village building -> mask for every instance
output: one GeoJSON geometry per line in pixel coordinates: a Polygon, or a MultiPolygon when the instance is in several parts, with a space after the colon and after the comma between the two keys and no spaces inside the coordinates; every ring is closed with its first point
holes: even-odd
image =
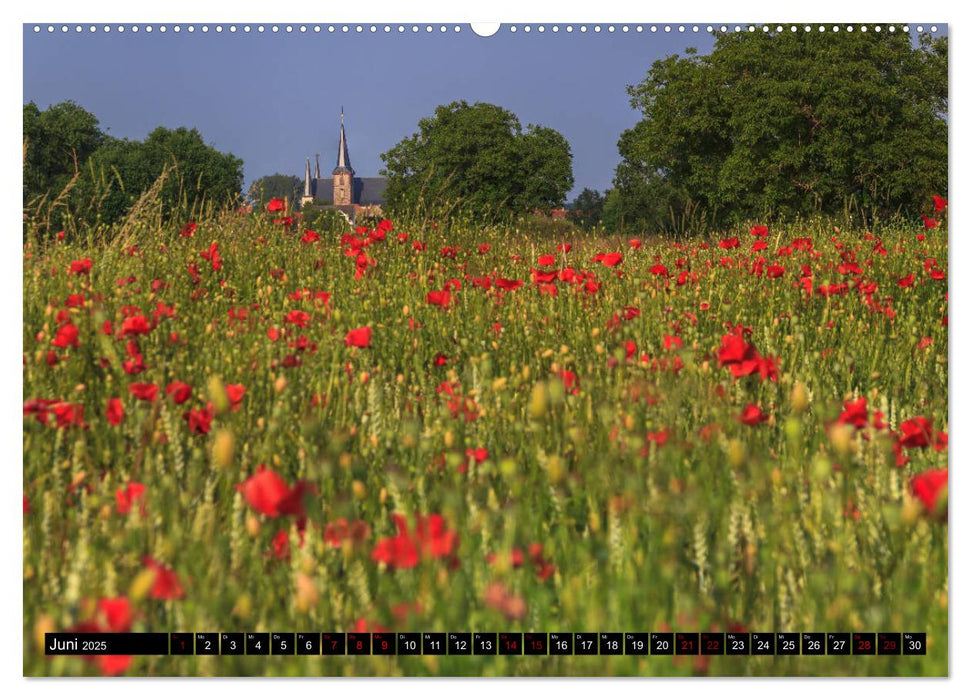
{"type": "Polygon", "coordinates": [[[351,165],[342,108],[340,118],[340,124],[337,159],[336,165],[330,178],[321,178],[319,154],[315,154],[314,172],[312,177],[309,157],[306,162],[303,194],[301,200],[301,208],[328,209],[340,210],[353,222],[360,216],[380,216],[385,202],[384,195],[388,179],[381,177],[357,177],[351,165]]]}

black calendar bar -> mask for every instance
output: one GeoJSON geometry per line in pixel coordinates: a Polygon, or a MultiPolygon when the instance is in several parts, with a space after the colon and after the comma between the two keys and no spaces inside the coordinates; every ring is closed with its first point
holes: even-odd
{"type": "Polygon", "coordinates": [[[45,633],[45,653],[52,656],[59,655],[169,655],[169,633],[45,633]]]}
{"type": "Polygon", "coordinates": [[[299,655],[357,656],[362,655],[428,655],[477,657],[496,655],[521,656],[603,655],[654,656],[693,655],[758,656],[878,656],[927,655],[927,635],[923,632],[751,632],[567,632],[378,632],[374,633],[342,632],[186,632],[165,633],[82,633],[58,632],[45,634],[45,647],[47,655],[236,655],[277,657],[299,655]]]}

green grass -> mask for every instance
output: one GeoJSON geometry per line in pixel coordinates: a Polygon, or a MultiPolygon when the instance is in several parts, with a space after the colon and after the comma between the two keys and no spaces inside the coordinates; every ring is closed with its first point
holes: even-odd
{"type": "Polygon", "coordinates": [[[123,243],[31,242],[24,246],[24,401],[40,398],[83,404],[87,429],[24,420],[24,630],[26,675],[96,675],[99,667],[77,658],[42,657],[35,637],[91,619],[93,600],[121,595],[131,599],[134,631],[344,631],[358,623],[406,631],[723,631],[736,624],[750,631],[927,631],[927,657],[714,657],[707,663],[661,657],[289,657],[136,657],[128,675],[947,675],[947,526],[909,495],[911,475],[947,465],[947,450],[907,449],[908,464],[897,467],[888,430],[830,431],[846,400],[863,396],[894,430],[913,416],[932,418],[936,431],[948,430],[946,281],[931,280],[923,262],[931,256],[946,271],[947,229],[888,228],[880,233],[886,256],[863,231],[835,231],[821,220],[769,233],[766,263],[786,266],[777,280],[750,274],[753,236],[740,231],[740,248],[651,242],[638,250],[586,236],[561,255],[553,238],[462,222],[418,229],[403,221],[366,252],[377,264],[355,280],[355,261],[331,234],[309,245],[261,215],[227,215],[200,223],[193,239],[178,237],[179,226],[137,233],[123,243]],[[370,557],[379,540],[395,534],[391,514],[440,513],[459,539],[454,561],[428,557],[410,569],[391,570],[370,557]],[[302,546],[294,517],[259,515],[236,489],[260,464],[312,486],[302,546]],[[717,359],[727,324],[748,326],[759,354],[777,358],[778,381],[734,377],[717,359]],[[138,306],[150,320],[158,302],[173,306],[176,314],[136,340],[147,369],[136,377],[125,374],[126,340],[117,338],[125,305],[138,306]],[[595,275],[601,287],[595,294],[560,281],[556,297],[538,292],[530,273],[541,253],[595,275]],[[176,573],[185,596],[159,601],[148,594],[143,556],[150,555],[176,573]],[[59,350],[55,367],[46,362],[68,294],[84,294],[84,306],[66,312],[79,331],[78,347],[59,350]],[[542,580],[528,558],[518,569],[486,556],[539,542],[556,573],[542,580]],[[339,518],[365,521],[371,532],[363,542],[335,547],[323,540],[324,527],[339,518]],[[145,484],[144,513],[118,514],[115,493],[130,481],[145,484]],[[848,281],[848,294],[808,298],[798,281],[803,264],[813,267],[813,286],[848,281]],[[182,413],[212,401],[215,414],[209,434],[191,434],[182,413]],[[859,280],[877,283],[876,300],[892,299],[894,318],[871,311],[854,285],[859,280]],[[500,297],[471,283],[484,274],[525,281],[500,297]],[[474,402],[478,418],[452,415],[442,383],[474,402]],[[159,384],[158,402],[135,401],[127,389],[131,381],[159,384]],[[426,303],[426,294],[461,279],[447,310],[426,303]],[[224,383],[247,387],[238,411],[221,410],[224,383]],[[863,274],[841,274],[835,241],[854,252],[863,274]],[[164,391],[176,379],[194,386],[191,400],[177,407],[164,391]],[[286,296],[301,288],[331,293],[328,308],[286,296]],[[761,406],[769,421],[749,427],[736,418],[749,402],[761,406]],[[371,326],[371,348],[346,347],[348,329],[371,326]],[[126,415],[118,427],[107,423],[104,406],[112,396],[122,399],[126,415]],[[814,248],[777,259],[775,251],[798,237],[812,237],[814,248]],[[269,555],[280,529],[289,535],[290,560],[269,555]],[[216,241],[224,267],[216,272],[198,253],[216,241]],[[489,607],[485,591],[496,581],[513,602],[489,607]],[[610,269],[590,258],[617,249],[624,262],[610,269]],[[68,274],[70,262],[86,257],[94,263],[89,275],[68,274]],[[654,369],[645,356],[684,363],[678,372],[654,369]],[[284,322],[294,308],[311,315],[305,329],[284,322]],[[488,449],[486,461],[469,466],[466,449],[488,449]],[[313,353],[288,347],[301,334],[318,348],[313,353]],[[560,369],[575,373],[578,392],[565,391],[560,369]],[[678,286],[678,259],[698,275],[678,286]],[[609,324],[626,307],[640,308],[640,317],[609,324]],[[658,258],[672,274],[667,280],[650,272],[658,258]],[[418,605],[405,619],[392,611],[402,603],[418,605]],[[646,438],[665,429],[670,437],[661,447],[646,438]],[[665,334],[679,336],[682,348],[664,348],[665,334]],[[246,320],[231,322],[233,308],[249,309],[246,320]],[[198,285],[185,268],[190,261],[200,268],[198,285]],[[903,289],[896,281],[911,272],[915,285],[903,289]],[[624,342],[636,342],[636,355],[628,362],[624,342]],[[455,258],[440,255],[444,246],[460,246],[455,258]],[[301,359],[300,366],[284,367],[287,354],[301,359]],[[722,255],[742,264],[721,266],[722,255]]]}

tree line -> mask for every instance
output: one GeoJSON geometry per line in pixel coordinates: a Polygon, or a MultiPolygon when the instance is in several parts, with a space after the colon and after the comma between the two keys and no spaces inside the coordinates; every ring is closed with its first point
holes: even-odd
{"type": "Polygon", "coordinates": [[[83,219],[91,224],[111,224],[122,218],[146,191],[158,183],[157,197],[166,215],[187,215],[209,202],[218,207],[236,203],[243,183],[243,161],[231,154],[221,152],[207,143],[197,129],[157,127],[143,140],[114,138],[103,131],[97,117],[72,101],[64,101],[41,111],[33,101],[23,106],[24,161],[23,166],[23,205],[27,212],[47,209],[55,228],[72,220],[83,219]]]}
{"type": "MultiPolygon", "coordinates": [[[[691,50],[656,61],[638,84],[627,86],[631,107],[641,114],[637,124],[620,135],[613,184],[605,193],[585,188],[569,206],[576,224],[619,231],[664,232],[721,228],[747,221],[842,213],[849,207],[869,218],[916,214],[933,193],[947,193],[947,37],[922,38],[915,44],[905,32],[760,32],[720,33],[709,55],[691,50]]],[[[494,104],[459,101],[440,106],[418,123],[418,130],[382,154],[388,211],[446,215],[459,209],[486,218],[562,207],[574,183],[571,146],[555,128],[521,123],[514,113],[494,104]]],[[[24,106],[24,204],[54,197],[70,183],[74,214],[82,212],[84,202],[98,201],[97,211],[86,212],[107,222],[118,220],[169,164],[177,169],[161,190],[166,208],[184,210],[203,200],[225,202],[241,196],[243,162],[206,144],[197,130],[157,128],[143,141],[116,139],[101,132],[96,117],[68,101],[41,111],[32,102],[24,106]]],[[[276,174],[256,181],[248,192],[248,200],[259,203],[271,197],[300,198],[301,178],[276,174]]]]}

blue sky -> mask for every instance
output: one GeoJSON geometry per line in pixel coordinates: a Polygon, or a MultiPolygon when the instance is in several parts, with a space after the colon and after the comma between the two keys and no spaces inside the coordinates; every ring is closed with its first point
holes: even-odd
{"type": "Polygon", "coordinates": [[[474,35],[465,24],[460,33],[361,33],[277,33],[182,32],[96,33],[34,33],[30,24],[24,27],[24,101],[35,101],[41,108],[71,98],[96,115],[110,135],[141,139],[157,125],[197,127],[210,144],[244,159],[246,181],[275,172],[303,175],[304,159],[319,151],[322,170],[329,174],[336,159],[339,112],[343,104],[352,164],[359,176],[376,176],[382,165],[380,154],[416,131],[418,119],[433,113],[435,106],[459,99],[496,103],[516,113],[524,126],[532,122],[557,129],[571,142],[576,188],[609,188],[618,159],[616,144],[621,131],[635,124],[639,115],[630,108],[625,87],[642,79],[653,61],[692,45],[706,53],[714,44],[708,33],[605,33],[510,32],[505,28],[488,39],[474,35]]]}

